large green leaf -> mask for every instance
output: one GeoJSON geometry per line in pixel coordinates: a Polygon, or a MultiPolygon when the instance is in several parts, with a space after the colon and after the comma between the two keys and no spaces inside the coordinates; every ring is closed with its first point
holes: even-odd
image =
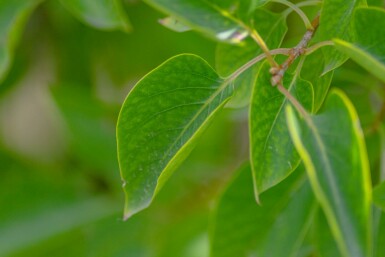
{"type": "Polygon", "coordinates": [[[244,27],[244,25],[231,14],[230,11],[225,9],[224,6],[228,3],[214,2],[216,1],[194,0],[145,0],[145,2],[166,13],[176,18],[188,26],[201,32],[211,37],[221,41],[227,41],[235,43],[239,42],[248,35],[248,31],[244,27]]]}
{"type": "MultiPolygon", "coordinates": [[[[253,91],[250,109],[250,157],[252,166],[254,181],[256,195],[257,195],[281,181],[286,177],[298,166],[300,159],[291,140],[287,127],[284,110],[287,104],[287,100],[276,88],[271,86],[271,75],[269,72],[269,65],[266,61],[260,71],[253,91]]],[[[310,111],[312,110],[313,98],[313,89],[310,83],[299,78],[298,74],[292,75],[287,73],[284,78],[284,86],[310,111]]]]}
{"type": "Polygon", "coordinates": [[[375,8],[358,8],[354,18],[356,33],[356,38],[353,43],[340,39],[335,39],[336,48],[350,57],[360,65],[380,79],[385,82],[385,50],[384,46],[385,40],[385,12],[383,9],[375,8]]]}
{"type": "Polygon", "coordinates": [[[211,251],[211,257],[219,256],[223,257],[230,256],[274,256],[294,256],[300,245],[309,226],[309,221],[311,217],[315,206],[315,202],[308,183],[303,180],[303,169],[298,171],[278,186],[260,195],[263,202],[261,206],[257,205],[253,196],[253,189],[250,165],[244,165],[236,174],[234,179],[220,198],[215,209],[210,229],[211,251]],[[280,242],[278,247],[276,242],[280,242]]]}
{"type": "Polygon", "coordinates": [[[153,196],[160,188],[178,165],[185,158],[192,148],[193,144],[198,136],[208,124],[208,122],[226,102],[233,92],[229,80],[222,80],[209,65],[202,59],[194,55],[185,54],[170,59],[143,78],[130,93],[126,99],[121,110],[117,126],[118,156],[126,195],[125,218],[148,206],[152,200],[153,196]]]}
{"type": "Polygon", "coordinates": [[[287,120],[291,136],[296,147],[305,164],[314,191],[325,213],[342,255],[352,257],[359,257],[370,256],[371,196],[370,174],[367,155],[362,132],[358,118],[353,106],[344,94],[338,91],[332,91],[329,95],[323,108],[319,115],[306,117],[306,123],[302,122],[292,108],[287,107],[287,120]]]}
{"type": "Polygon", "coordinates": [[[0,4],[0,71],[0,82],[2,81],[11,64],[13,56],[13,53],[20,38],[25,24],[27,20],[31,13],[35,8],[43,0],[13,0],[11,1],[1,1],[0,4]]]}
{"type": "Polygon", "coordinates": [[[120,0],[61,0],[61,3],[71,12],[78,18],[82,21],[90,25],[100,29],[110,30],[117,29],[121,29],[128,32],[131,28],[130,24],[122,6],[121,5],[120,0]]]}
{"type": "MultiPolygon", "coordinates": [[[[216,68],[219,74],[223,76],[227,76],[229,75],[248,61],[262,53],[261,49],[253,40],[245,40],[243,44],[239,45],[234,45],[223,43],[218,44],[216,51],[216,68]]],[[[274,49],[279,47],[287,31],[286,18],[284,15],[270,12],[263,9],[258,9],[253,16],[256,28],[270,49],[274,49]]],[[[232,107],[241,107],[249,105],[251,93],[260,65],[255,65],[253,68],[245,72],[238,78],[234,82],[234,87],[235,89],[234,96],[228,104],[232,107]]]]}
{"type": "MultiPolygon", "coordinates": [[[[336,37],[346,40],[351,41],[354,37],[354,33],[352,28],[352,24],[354,12],[357,7],[366,5],[366,0],[324,0],[320,18],[320,26],[317,32],[319,40],[330,40],[336,37]]],[[[347,57],[331,47],[325,47],[323,50],[325,55],[324,72],[325,73],[334,69],[338,67],[346,61],[347,57]]]]}

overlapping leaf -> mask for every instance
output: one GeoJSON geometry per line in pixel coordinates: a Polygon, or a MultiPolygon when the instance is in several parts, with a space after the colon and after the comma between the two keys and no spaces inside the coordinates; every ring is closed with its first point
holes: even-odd
{"type": "Polygon", "coordinates": [[[338,50],[350,57],[360,65],[380,79],[385,82],[385,50],[384,46],[385,38],[385,11],[378,8],[358,8],[354,17],[354,21],[356,32],[356,39],[351,43],[353,41],[338,39],[334,40],[335,43],[338,50]]]}
{"type": "Polygon", "coordinates": [[[268,191],[261,196],[263,203],[261,207],[257,205],[253,196],[253,190],[251,172],[250,166],[248,165],[240,169],[234,179],[221,197],[216,207],[212,221],[211,234],[211,257],[219,256],[223,257],[230,256],[273,256],[294,256],[300,247],[309,224],[315,206],[315,202],[309,186],[307,182],[303,181],[303,176],[302,169],[291,176],[280,185],[268,191]],[[280,242],[279,246],[276,242],[280,242]],[[295,226],[288,225],[295,224],[295,226]]]}
{"type": "Polygon", "coordinates": [[[209,121],[225,103],[232,93],[231,81],[221,79],[205,61],[195,55],[180,55],[167,61],[142,79],[129,94],[124,103],[120,113],[117,128],[118,154],[122,178],[124,182],[124,188],[126,195],[125,217],[128,217],[133,214],[148,206],[152,200],[153,196],[160,188],[171,174],[174,169],[186,156],[190,151],[197,137],[207,125],[209,121]]]}
{"type": "Polygon", "coordinates": [[[221,1],[190,0],[145,0],[145,2],[174,17],[188,26],[201,32],[211,37],[221,41],[226,41],[234,43],[238,43],[248,35],[248,33],[241,21],[236,19],[230,12],[223,7],[229,3],[226,0],[223,4],[221,1]]]}
{"type": "Polygon", "coordinates": [[[366,150],[362,133],[357,115],[352,105],[343,93],[333,90],[329,95],[324,107],[319,115],[306,117],[306,123],[300,121],[298,116],[294,112],[292,108],[287,108],[287,120],[291,136],[298,151],[304,162],[315,193],[325,213],[342,256],[357,257],[370,256],[371,218],[370,174],[366,150]]]}
{"type": "MultiPolygon", "coordinates": [[[[336,37],[346,40],[350,41],[354,39],[354,34],[352,26],[353,22],[353,18],[354,12],[357,7],[366,5],[366,0],[324,0],[320,18],[320,26],[317,32],[317,37],[321,40],[330,40],[336,37]]],[[[331,47],[327,47],[323,49],[325,61],[324,66],[324,73],[328,72],[336,68],[342,64],[347,60],[347,57],[331,47]]]]}
{"type": "Polygon", "coordinates": [[[130,24],[122,6],[121,5],[120,0],[61,0],[61,3],[78,18],[84,22],[90,25],[100,29],[110,30],[115,29],[121,29],[128,32],[131,28],[130,24]]]}
{"type": "Polygon", "coordinates": [[[2,81],[8,69],[11,64],[13,56],[13,52],[20,38],[25,24],[28,18],[31,13],[35,8],[43,0],[14,0],[10,1],[1,1],[0,4],[0,71],[0,82],[2,81]]]}
{"type": "Polygon", "coordinates": [[[374,188],[373,193],[373,201],[374,203],[385,211],[385,182],[382,182],[382,183],[374,188]]]}
{"type": "MultiPolygon", "coordinates": [[[[250,108],[250,140],[251,158],[255,189],[257,195],[281,181],[291,173],[298,166],[300,159],[291,140],[287,127],[284,110],[288,103],[286,98],[275,88],[270,84],[271,74],[268,72],[270,67],[267,62],[261,68],[254,88],[250,108]]],[[[313,109],[313,89],[310,83],[299,78],[297,74],[293,76],[289,73],[285,75],[284,84],[293,95],[310,111],[313,109]]]]}
{"type": "MultiPolygon", "coordinates": [[[[238,68],[253,58],[263,53],[258,45],[253,40],[246,40],[240,45],[232,45],[224,43],[218,44],[216,52],[216,67],[219,74],[223,76],[228,76],[238,68]]],[[[276,14],[262,9],[258,9],[253,16],[255,27],[270,49],[278,48],[287,32],[286,17],[282,14],[276,14]]],[[[251,93],[260,65],[255,65],[253,68],[245,72],[238,78],[234,82],[234,87],[235,89],[234,96],[228,104],[232,107],[241,107],[249,105],[251,93]]]]}

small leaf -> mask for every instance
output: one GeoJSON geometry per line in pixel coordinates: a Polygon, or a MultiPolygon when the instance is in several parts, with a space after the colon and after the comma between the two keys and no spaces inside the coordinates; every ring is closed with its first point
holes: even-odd
{"type": "Polygon", "coordinates": [[[329,95],[323,108],[319,115],[306,117],[306,124],[300,121],[293,109],[288,106],[286,115],[290,133],[294,143],[304,163],[315,194],[325,213],[342,256],[357,257],[370,256],[371,214],[371,187],[369,165],[363,136],[358,118],[353,106],[344,94],[338,91],[332,91],[329,95]]]}
{"type": "Polygon", "coordinates": [[[260,195],[263,202],[261,206],[257,205],[253,196],[253,191],[251,170],[249,165],[245,165],[236,173],[234,179],[220,198],[215,209],[210,228],[211,250],[211,256],[229,257],[238,256],[242,257],[251,256],[291,256],[297,251],[303,240],[305,234],[309,226],[309,221],[314,209],[315,205],[314,197],[307,182],[303,178],[303,169],[299,170],[278,186],[260,195]],[[281,242],[278,248],[276,242],[281,242]]]}
{"type": "Polygon", "coordinates": [[[194,143],[207,125],[209,121],[226,102],[233,92],[229,80],[222,80],[207,63],[199,57],[185,54],[177,56],[167,61],[143,78],[128,95],[121,110],[117,126],[118,156],[126,195],[125,218],[149,206],[154,195],[161,187],[177,166],[181,163],[191,150],[194,143]]]}
{"type": "Polygon", "coordinates": [[[176,32],[185,32],[190,30],[190,28],[178,20],[171,16],[159,20],[159,23],[166,27],[167,28],[176,32]]]}
{"type": "MultiPolygon", "coordinates": [[[[275,185],[281,181],[294,171],[300,162],[300,158],[296,151],[291,139],[287,128],[284,110],[286,105],[288,104],[287,100],[276,88],[271,86],[269,69],[269,65],[266,61],[260,71],[253,91],[250,109],[250,157],[254,178],[255,192],[257,197],[262,192],[275,185]]],[[[284,85],[308,110],[312,111],[313,95],[312,85],[308,82],[301,79],[296,75],[292,75],[287,73],[284,78],[284,85]]]]}
{"type": "Polygon", "coordinates": [[[373,201],[377,206],[381,208],[385,211],[385,182],[382,182],[382,183],[374,188],[373,193],[373,201]]]}
{"type": "MultiPolygon", "coordinates": [[[[234,45],[223,43],[218,44],[216,51],[216,68],[219,74],[223,76],[228,76],[238,68],[253,58],[263,53],[260,47],[253,40],[246,40],[240,45],[234,45]]],[[[261,36],[265,41],[267,45],[270,49],[274,49],[280,46],[287,31],[286,19],[285,15],[273,13],[262,9],[258,9],[253,16],[255,26],[261,36]]],[[[234,89],[235,87],[234,97],[229,101],[228,106],[236,108],[244,107],[249,104],[252,89],[260,67],[259,63],[252,68],[246,71],[234,81],[234,89]]]]}
{"type": "Polygon", "coordinates": [[[107,30],[121,29],[125,31],[131,31],[131,26],[128,20],[128,18],[119,0],[61,0],[61,3],[75,16],[85,23],[97,28],[107,30]]]}
{"type": "Polygon", "coordinates": [[[240,21],[234,18],[228,10],[224,9],[212,2],[201,0],[145,0],[145,2],[166,13],[191,28],[199,31],[207,35],[220,41],[225,41],[233,43],[238,43],[248,36],[248,32],[240,21]]]}
{"type": "MultiPolygon", "coordinates": [[[[320,26],[317,32],[317,38],[322,41],[325,40],[330,40],[336,37],[346,40],[350,41],[354,39],[354,33],[352,27],[353,15],[356,8],[360,6],[366,6],[366,0],[324,0],[320,18],[320,26]]],[[[338,67],[344,63],[347,59],[347,57],[331,47],[326,47],[322,49],[325,55],[324,74],[338,67]]]]}
{"type": "Polygon", "coordinates": [[[354,18],[356,33],[356,40],[352,43],[339,39],[335,39],[336,48],[353,59],[355,61],[364,68],[380,79],[385,83],[385,50],[383,44],[385,41],[385,11],[378,8],[358,8],[354,18]]]}
{"type": "Polygon", "coordinates": [[[0,82],[3,80],[11,64],[13,57],[13,53],[20,38],[25,24],[31,13],[42,0],[14,0],[10,1],[0,1],[0,15],[1,19],[0,24],[0,82]]]}

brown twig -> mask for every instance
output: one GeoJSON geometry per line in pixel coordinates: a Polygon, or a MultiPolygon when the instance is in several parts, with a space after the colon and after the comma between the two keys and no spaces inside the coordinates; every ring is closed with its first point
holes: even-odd
{"type": "Polygon", "coordinates": [[[271,84],[274,86],[281,84],[282,84],[282,79],[284,75],[287,70],[296,59],[300,56],[306,53],[306,48],[310,41],[313,37],[319,25],[319,15],[317,15],[312,22],[312,28],[307,29],[307,30],[302,39],[294,48],[292,48],[290,52],[288,57],[284,63],[278,66],[279,67],[274,66],[270,69],[270,73],[272,74],[271,84]]]}

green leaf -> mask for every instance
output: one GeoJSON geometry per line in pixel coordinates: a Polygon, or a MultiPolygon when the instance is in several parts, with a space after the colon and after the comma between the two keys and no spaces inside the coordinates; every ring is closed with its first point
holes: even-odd
{"type": "Polygon", "coordinates": [[[313,113],[316,113],[321,107],[326,97],[329,90],[334,73],[333,71],[323,75],[324,57],[324,53],[321,51],[317,51],[306,57],[301,70],[301,78],[302,78],[312,83],[314,91],[314,106],[313,113]]]}
{"type": "Polygon", "coordinates": [[[167,61],[150,73],[139,82],[126,98],[120,113],[117,128],[118,154],[126,198],[125,218],[149,206],[155,193],[159,190],[175,168],[181,163],[191,150],[194,143],[211,119],[226,102],[233,92],[229,80],[222,80],[209,65],[198,56],[185,54],[177,56],[167,61]]]}
{"type": "MultiPolygon", "coordinates": [[[[240,45],[232,45],[224,43],[218,44],[216,51],[216,68],[219,74],[223,76],[228,76],[238,68],[253,58],[263,53],[260,47],[252,40],[246,40],[240,45]]],[[[256,28],[261,36],[265,41],[267,45],[270,49],[274,49],[280,46],[287,31],[286,18],[284,15],[270,12],[263,9],[258,9],[253,16],[256,28]]],[[[234,96],[229,102],[228,106],[238,108],[246,106],[250,101],[251,92],[260,67],[258,63],[253,68],[246,71],[234,81],[234,87],[235,89],[234,96]]]]}
{"type": "Polygon", "coordinates": [[[230,12],[221,6],[209,1],[201,0],[145,0],[145,2],[160,10],[165,13],[174,17],[193,29],[197,30],[211,37],[221,41],[226,41],[234,43],[238,43],[248,35],[248,31],[240,21],[234,18],[230,12]]]}
{"type": "MultiPolygon", "coordinates": [[[[281,181],[294,171],[300,162],[300,158],[296,151],[291,139],[287,128],[284,110],[288,102],[284,96],[274,87],[272,87],[270,82],[271,76],[269,72],[270,66],[266,61],[260,71],[253,91],[250,109],[250,158],[252,166],[256,196],[267,189],[275,185],[281,181]]],[[[312,111],[313,95],[313,89],[310,83],[299,78],[298,74],[292,75],[287,73],[284,78],[284,85],[308,110],[312,111]]]]}
{"type": "Polygon", "coordinates": [[[318,253],[320,257],[333,257],[340,256],[339,250],[335,240],[330,229],[330,227],[324,214],[320,208],[314,218],[314,234],[313,239],[318,253]]]}
{"type": "Polygon", "coordinates": [[[220,198],[214,211],[210,229],[211,251],[211,257],[219,256],[224,257],[230,256],[292,256],[298,249],[309,226],[309,221],[312,215],[315,205],[314,197],[307,182],[303,180],[303,169],[296,172],[281,184],[261,195],[263,203],[261,206],[257,205],[253,196],[253,187],[252,183],[251,170],[249,165],[244,165],[235,175],[233,180],[220,198]],[[279,241],[280,243],[279,248],[276,243],[279,241]]]}
{"type": "Polygon", "coordinates": [[[355,40],[351,43],[347,41],[339,39],[334,40],[337,49],[350,57],[360,65],[385,83],[385,50],[383,46],[385,39],[385,11],[378,8],[358,8],[354,18],[356,33],[357,35],[355,40]]]}
{"type": "Polygon", "coordinates": [[[336,90],[330,93],[322,110],[319,115],[306,117],[306,124],[302,122],[290,106],[287,109],[287,121],[293,141],[306,167],[308,175],[312,184],[313,190],[325,213],[338,246],[343,256],[356,257],[370,256],[371,195],[370,173],[364,140],[357,115],[351,103],[343,93],[336,90]]]}
{"type": "Polygon", "coordinates": [[[0,82],[3,80],[11,64],[13,57],[13,53],[22,34],[22,31],[27,20],[32,12],[38,5],[43,0],[13,0],[11,1],[1,1],[0,4],[0,68],[0,82]]]}
{"type": "MultiPolygon", "coordinates": [[[[366,0],[324,0],[320,18],[320,26],[317,32],[317,37],[321,40],[330,40],[336,37],[339,38],[350,41],[354,39],[354,33],[352,27],[354,11],[359,6],[366,6],[366,0]]],[[[323,50],[325,57],[325,61],[323,73],[326,73],[338,67],[344,63],[347,59],[347,57],[331,47],[325,47],[323,50]]]]}
{"type": "Polygon", "coordinates": [[[374,188],[373,193],[373,201],[377,206],[381,208],[385,211],[385,182],[382,182],[382,183],[374,188]]]}
{"type": "Polygon", "coordinates": [[[121,3],[120,0],[61,0],[61,3],[75,16],[85,23],[96,28],[105,30],[109,30],[120,29],[126,31],[131,31],[131,26],[126,15],[121,3]]]}

